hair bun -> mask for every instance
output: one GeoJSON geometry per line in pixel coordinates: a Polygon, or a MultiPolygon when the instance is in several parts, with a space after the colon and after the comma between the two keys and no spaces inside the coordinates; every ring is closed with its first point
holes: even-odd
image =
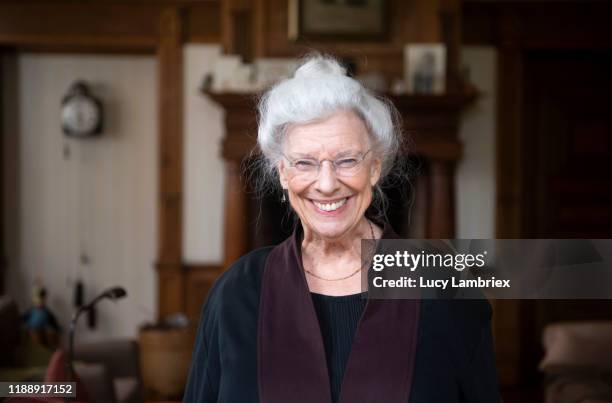
{"type": "Polygon", "coordinates": [[[335,75],[346,76],[346,69],[334,59],[321,56],[317,56],[313,58],[310,58],[297,69],[294,74],[294,78],[315,78],[324,75],[335,75]]]}

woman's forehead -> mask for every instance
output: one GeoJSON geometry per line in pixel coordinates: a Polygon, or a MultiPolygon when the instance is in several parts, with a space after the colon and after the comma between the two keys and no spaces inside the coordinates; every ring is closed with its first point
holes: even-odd
{"type": "Polygon", "coordinates": [[[292,125],[288,128],[284,143],[284,151],[308,154],[324,152],[334,153],[348,151],[364,151],[369,142],[368,137],[367,130],[363,122],[357,115],[352,112],[345,112],[343,111],[321,120],[305,124],[300,124],[292,125]]]}

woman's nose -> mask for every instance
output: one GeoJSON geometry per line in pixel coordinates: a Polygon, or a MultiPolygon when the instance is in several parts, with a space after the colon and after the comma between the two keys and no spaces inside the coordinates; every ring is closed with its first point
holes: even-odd
{"type": "Polygon", "coordinates": [[[331,194],[339,188],[339,184],[333,164],[329,161],[325,160],[327,161],[322,161],[319,169],[316,187],[320,192],[327,194],[331,194]]]}

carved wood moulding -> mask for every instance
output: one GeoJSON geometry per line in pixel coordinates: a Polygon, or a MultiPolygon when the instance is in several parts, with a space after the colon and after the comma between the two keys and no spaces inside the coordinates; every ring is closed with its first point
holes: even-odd
{"type": "MultiPolygon", "coordinates": [[[[474,92],[440,95],[418,95],[386,96],[399,111],[403,120],[404,132],[413,147],[408,147],[407,153],[420,155],[437,160],[455,161],[460,158],[462,150],[461,144],[457,139],[457,129],[461,110],[475,100],[478,95],[474,92]]],[[[225,133],[222,145],[222,157],[227,160],[241,161],[244,156],[248,155],[256,144],[257,125],[256,108],[258,95],[241,93],[217,93],[205,91],[203,93],[225,109],[225,133]]]]}

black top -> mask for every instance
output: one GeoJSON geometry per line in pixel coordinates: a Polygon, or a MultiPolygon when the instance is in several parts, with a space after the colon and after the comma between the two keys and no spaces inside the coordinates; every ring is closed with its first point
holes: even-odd
{"type": "MultiPolygon", "coordinates": [[[[258,379],[258,343],[257,332],[262,275],[266,259],[272,248],[263,248],[245,255],[223,273],[210,292],[203,310],[193,354],[191,368],[183,402],[194,403],[265,403],[259,398],[258,379]]],[[[423,300],[420,307],[415,363],[409,403],[499,403],[499,398],[491,331],[491,309],[486,300],[423,300]]],[[[374,392],[381,392],[385,389],[382,383],[374,392]]],[[[408,403],[404,401],[394,400],[383,403],[408,403]]],[[[380,400],[370,399],[369,403],[380,400]]]]}
{"type": "Polygon", "coordinates": [[[365,294],[357,294],[342,296],[331,296],[315,293],[311,293],[312,298],[319,323],[324,344],[329,374],[332,398],[332,403],[338,403],[342,381],[357,327],[366,303],[365,294]]]}

